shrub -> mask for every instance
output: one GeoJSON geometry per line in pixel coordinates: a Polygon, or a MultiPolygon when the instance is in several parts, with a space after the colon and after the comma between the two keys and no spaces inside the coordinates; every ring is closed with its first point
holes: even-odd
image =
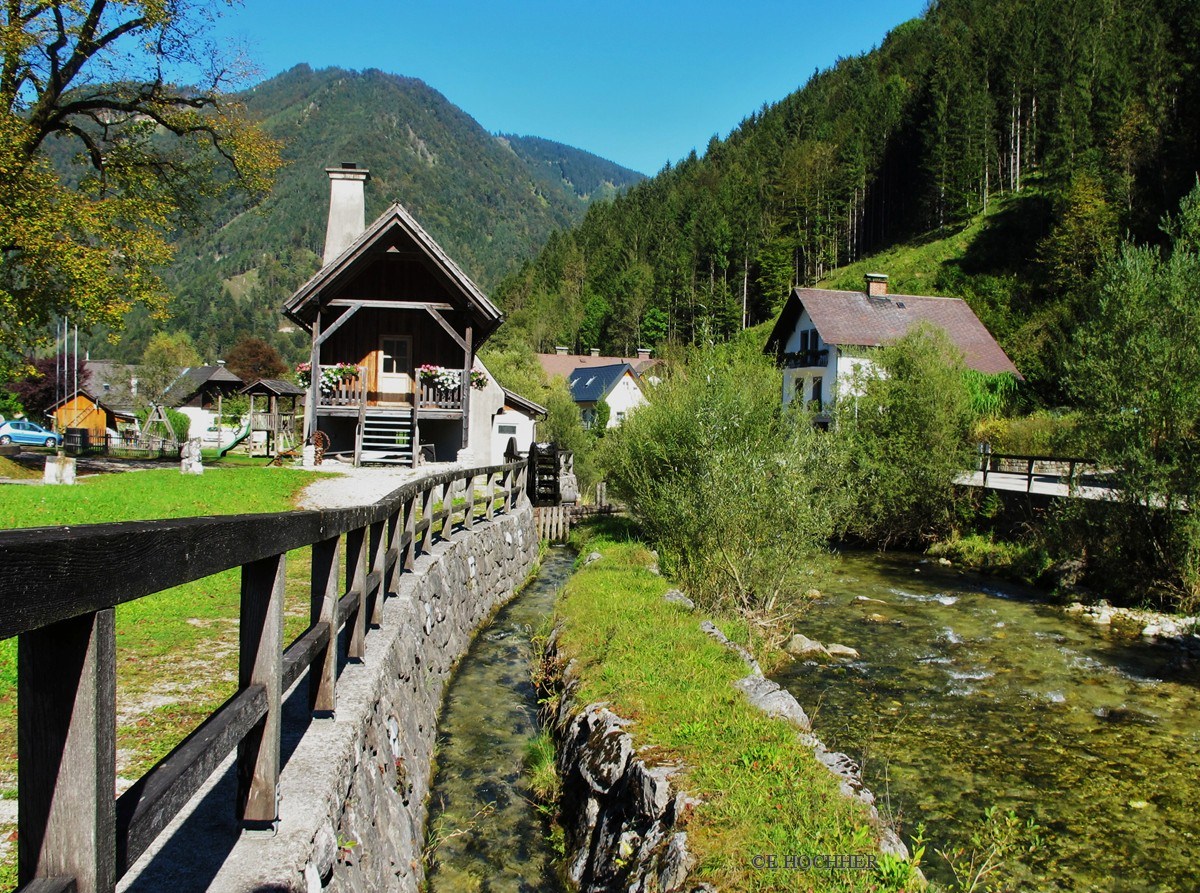
{"type": "Polygon", "coordinates": [[[807,416],[781,411],[781,376],[757,345],[745,341],[696,350],[650,393],[650,401],[605,436],[603,457],[614,492],[623,498],[646,534],[659,546],[666,569],[678,575],[693,597],[708,609],[732,608],[766,617],[788,609],[792,596],[806,588],[806,561],[814,559],[832,534],[847,492],[841,487],[835,440],[814,429],[807,416]]]}

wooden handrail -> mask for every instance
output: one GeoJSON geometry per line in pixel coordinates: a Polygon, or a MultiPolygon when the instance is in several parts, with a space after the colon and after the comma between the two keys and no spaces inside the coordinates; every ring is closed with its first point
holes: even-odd
{"type": "Polygon", "coordinates": [[[1069,486],[1075,484],[1077,467],[1084,465],[1098,465],[1095,460],[1078,457],[997,453],[982,449],[982,444],[979,453],[983,484],[986,488],[988,475],[993,460],[1022,462],[1026,463],[1025,473],[1028,493],[1032,491],[1035,464],[1039,462],[1062,464],[1068,464],[1067,481],[1069,486]]]}
{"type": "Polygon", "coordinates": [[[350,628],[348,658],[364,659],[368,627],[381,624],[383,599],[397,592],[399,574],[413,569],[415,558],[435,542],[516,507],[525,497],[525,462],[446,472],[406,484],[371,505],[343,509],[0,531],[0,572],[9,580],[0,617],[0,639],[18,635],[19,876],[22,893],[108,893],[234,747],[238,752],[238,816],[247,828],[276,822],[280,750],[281,695],[309,669],[309,702],[316,715],[329,715],[336,703],[338,632],[350,628]],[[115,775],[115,606],[240,566],[241,570],[239,691],[117,799],[111,797],[115,775]],[[305,546],[312,548],[311,625],[284,649],[281,638],[286,553],[305,546]],[[96,579],[93,570],[100,556],[106,562],[139,569],[135,576],[96,579]],[[337,589],[344,536],[348,591],[337,589]],[[453,496],[460,485],[469,495],[456,507],[453,496]]]}

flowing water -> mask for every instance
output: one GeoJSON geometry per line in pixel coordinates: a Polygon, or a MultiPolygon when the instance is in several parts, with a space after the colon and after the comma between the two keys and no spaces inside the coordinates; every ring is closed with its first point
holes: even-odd
{"type": "Polygon", "coordinates": [[[549,822],[530,801],[522,780],[526,746],[538,734],[536,694],[530,680],[531,636],[552,612],[556,592],[571,573],[575,555],[564,548],[550,549],[535,580],[480,631],[453,676],[439,723],[436,772],[432,789],[429,825],[428,889],[434,893],[534,891],[552,893],[565,890],[555,871],[556,854],[549,841],[549,822]]]}
{"type": "Polygon", "coordinates": [[[1045,843],[1032,857],[1017,858],[1009,868],[1023,890],[1144,892],[1200,891],[1200,673],[1179,649],[1116,638],[1026,598],[1012,587],[939,569],[909,556],[844,555],[822,599],[800,620],[799,631],[822,642],[838,642],[858,649],[861,659],[829,665],[794,663],[776,676],[815,717],[816,729],[829,746],[863,759],[865,778],[884,808],[899,815],[906,837],[923,821],[930,839],[925,864],[936,879],[948,877],[935,849],[966,845],[989,804],[1037,820],[1045,843]]]}

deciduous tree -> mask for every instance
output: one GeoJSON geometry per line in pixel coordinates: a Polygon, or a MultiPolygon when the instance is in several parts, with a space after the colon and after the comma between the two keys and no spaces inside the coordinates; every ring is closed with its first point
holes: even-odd
{"type": "Polygon", "coordinates": [[[279,164],[278,146],[247,121],[240,107],[224,94],[245,72],[213,43],[210,28],[219,4],[214,0],[48,0],[41,2],[11,0],[0,7],[0,371],[43,340],[47,321],[54,315],[67,315],[82,327],[102,324],[118,330],[125,312],[139,303],[162,311],[166,297],[157,270],[172,258],[166,235],[201,198],[227,189],[244,188],[252,198],[264,195],[279,164]]]}

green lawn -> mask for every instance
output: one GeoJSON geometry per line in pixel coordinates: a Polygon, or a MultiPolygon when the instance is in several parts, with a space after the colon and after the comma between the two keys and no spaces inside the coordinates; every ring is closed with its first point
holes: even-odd
{"type": "MultiPolygon", "coordinates": [[[[700,617],[661,600],[670,583],[646,569],[653,559],[647,549],[611,522],[581,528],[576,534],[581,553],[599,550],[602,559],[579,569],[565,587],[556,612],[565,626],[559,640],[564,659],[577,658],[581,676],[578,703],[609,702],[617,713],[633,721],[634,748],[654,745],[655,760],[681,760],[686,767],[681,786],[704,801],[688,824],[689,847],[699,858],[698,878],[727,891],[867,891],[893,889],[867,871],[820,872],[756,869],[752,856],[878,853],[864,806],[839,795],[837,782],[797,740],[796,728],[753,710],[730,682],[747,674],[746,665],[699,630],[700,617]]],[[[745,640],[746,628],[734,619],[716,619],[731,638],[745,640]]]]}

